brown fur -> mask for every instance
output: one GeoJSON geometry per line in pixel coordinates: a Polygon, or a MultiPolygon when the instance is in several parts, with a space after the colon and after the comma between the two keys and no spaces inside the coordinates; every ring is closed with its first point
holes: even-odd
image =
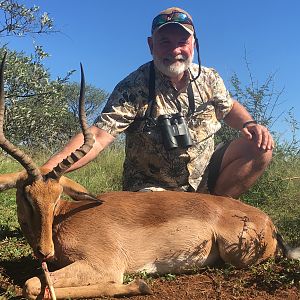
{"type": "MultiPolygon", "coordinates": [[[[56,293],[58,298],[112,296],[146,294],[152,292],[143,281],[136,281],[128,285],[122,285],[123,274],[145,270],[150,273],[180,273],[206,265],[212,265],[220,261],[230,263],[238,267],[245,267],[275,256],[278,249],[277,231],[269,217],[258,209],[231,198],[194,193],[174,192],[114,192],[101,194],[96,199],[87,193],[85,189],[77,183],[63,177],[59,181],[51,179],[29,182],[24,174],[18,176],[10,174],[12,181],[16,180],[18,217],[20,225],[36,256],[43,260],[54,260],[59,269],[51,273],[56,293]],[[63,190],[78,201],[67,201],[60,198],[63,190]]],[[[44,293],[43,279],[31,278],[25,283],[24,294],[27,298],[34,299],[44,293]]],[[[0,184],[11,186],[6,177],[1,175],[0,184]]]]}
{"type": "MultiPolygon", "coordinates": [[[[142,280],[136,280],[129,284],[123,284],[123,273],[145,271],[152,273],[180,273],[203,266],[215,264],[221,260],[239,267],[245,267],[276,255],[278,246],[284,248],[284,252],[288,257],[300,259],[300,248],[292,250],[284,246],[281,238],[269,217],[260,210],[233,199],[193,193],[175,192],[153,192],[146,193],[118,192],[102,194],[96,198],[88,193],[84,187],[62,176],[71,165],[85,155],[93,147],[94,139],[88,127],[84,111],[84,81],[83,70],[81,65],[80,117],[85,143],[62,161],[52,170],[39,169],[29,157],[5,138],[3,130],[4,112],[4,85],[3,74],[5,58],[5,54],[0,69],[0,147],[22,164],[26,171],[4,175],[0,175],[0,191],[16,187],[17,191],[16,195],[18,220],[22,230],[37,257],[41,260],[54,260],[59,269],[51,273],[57,299],[74,298],[92,298],[102,296],[126,296],[148,294],[152,292],[142,280]],[[63,201],[60,196],[64,192],[78,202],[63,201]]],[[[24,287],[24,296],[29,299],[46,298],[44,280],[42,276],[28,279],[24,287]]]]}

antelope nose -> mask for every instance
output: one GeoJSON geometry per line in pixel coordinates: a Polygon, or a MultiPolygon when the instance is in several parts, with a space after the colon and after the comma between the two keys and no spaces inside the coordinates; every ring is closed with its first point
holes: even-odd
{"type": "Polygon", "coordinates": [[[45,260],[53,256],[53,254],[51,252],[43,250],[41,247],[38,247],[37,250],[37,255],[39,259],[45,260]]]}

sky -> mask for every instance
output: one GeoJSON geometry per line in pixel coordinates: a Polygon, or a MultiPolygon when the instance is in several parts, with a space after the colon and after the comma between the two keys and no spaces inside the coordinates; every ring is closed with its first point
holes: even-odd
{"type": "MultiPolygon", "coordinates": [[[[147,61],[152,60],[147,43],[147,38],[150,34],[151,23],[154,16],[167,7],[177,6],[183,8],[192,15],[200,45],[200,53],[202,64],[206,66],[215,68],[221,75],[228,86],[230,78],[236,72],[243,84],[249,84],[249,74],[245,61],[246,56],[255,84],[262,85],[270,74],[274,74],[274,92],[284,90],[279,99],[281,104],[277,109],[276,114],[287,111],[293,107],[296,119],[300,122],[300,99],[298,91],[300,84],[299,76],[300,64],[300,20],[299,16],[300,8],[300,0],[226,0],[205,1],[199,0],[126,0],[77,1],[71,0],[18,1],[28,5],[38,5],[42,11],[48,12],[54,23],[58,33],[38,37],[34,43],[44,45],[44,49],[51,56],[43,61],[54,80],[58,76],[62,77],[69,71],[74,69],[79,70],[79,62],[83,64],[87,83],[111,93],[115,85],[126,76],[147,61]]],[[[31,38],[8,38],[8,47],[29,54],[33,52],[33,42],[31,38]]],[[[79,72],[75,72],[70,80],[79,82],[80,78],[79,72]]],[[[288,134],[287,129],[283,129],[283,134],[288,134]]],[[[278,128],[286,128],[279,123],[278,128]]]]}

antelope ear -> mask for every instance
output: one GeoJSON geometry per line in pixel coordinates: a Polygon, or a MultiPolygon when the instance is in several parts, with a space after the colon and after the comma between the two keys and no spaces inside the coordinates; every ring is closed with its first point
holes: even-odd
{"type": "Polygon", "coordinates": [[[75,191],[79,193],[88,193],[87,189],[80,184],[64,176],[63,176],[59,179],[59,183],[63,186],[63,190],[66,194],[70,196],[71,195],[69,195],[70,191],[75,191]]]}
{"type": "Polygon", "coordinates": [[[24,171],[19,172],[4,174],[0,174],[0,191],[3,191],[17,187],[16,186],[17,182],[22,174],[23,175],[24,175],[24,171]]]}
{"type": "Polygon", "coordinates": [[[92,195],[81,185],[78,183],[64,176],[62,176],[59,181],[59,182],[63,187],[63,192],[72,198],[73,200],[78,201],[92,201],[96,202],[100,204],[104,202],[103,201],[92,195]]]}

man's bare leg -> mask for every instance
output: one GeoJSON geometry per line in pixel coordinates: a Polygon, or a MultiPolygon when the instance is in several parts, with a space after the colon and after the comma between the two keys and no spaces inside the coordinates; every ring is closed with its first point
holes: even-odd
{"type": "Polygon", "coordinates": [[[243,193],[247,191],[257,180],[261,176],[272,159],[272,150],[264,150],[257,147],[257,144],[244,138],[240,138],[231,142],[231,143],[226,150],[221,164],[220,171],[213,193],[217,195],[222,195],[237,198],[243,193]]]}

